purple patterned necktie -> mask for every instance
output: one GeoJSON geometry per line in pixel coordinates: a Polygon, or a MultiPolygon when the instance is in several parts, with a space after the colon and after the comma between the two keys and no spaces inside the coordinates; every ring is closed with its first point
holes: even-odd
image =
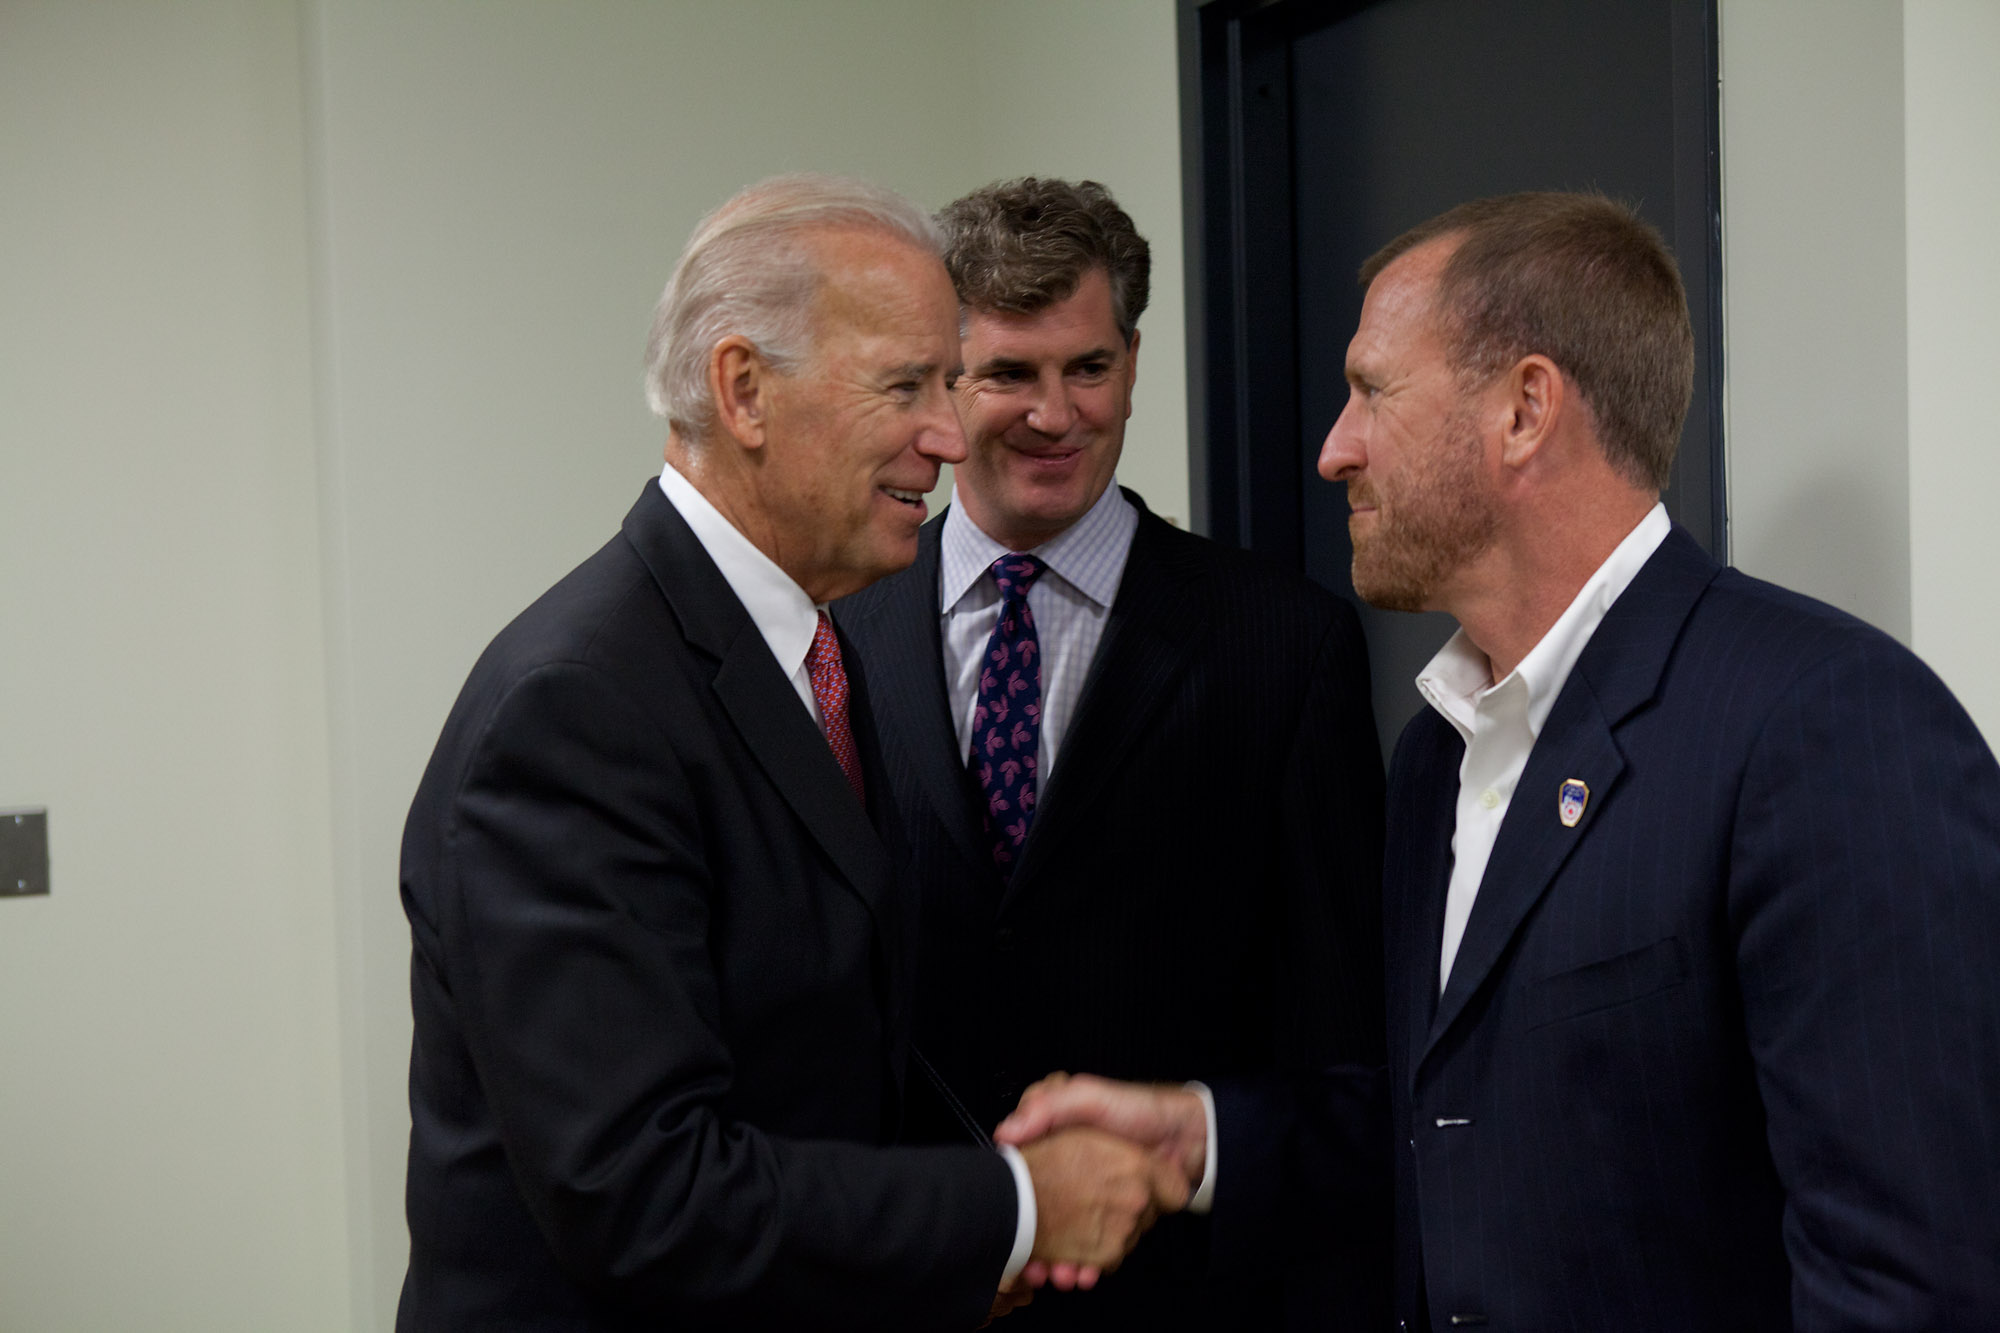
{"type": "Polygon", "coordinates": [[[1041,655],[1027,591],[1046,567],[1033,555],[1009,554],[995,561],[990,570],[1002,596],[999,615],[980,667],[968,762],[985,798],[984,821],[996,869],[1004,882],[1010,875],[1028,832],[1036,804],[1036,772],[1041,700],[1041,655]]]}

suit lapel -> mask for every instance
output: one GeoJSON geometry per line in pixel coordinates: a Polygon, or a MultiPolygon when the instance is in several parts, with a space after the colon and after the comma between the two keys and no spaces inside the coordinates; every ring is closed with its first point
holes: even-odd
{"type": "Polygon", "coordinates": [[[1396,1010],[1392,1031],[1405,1033],[1399,1056],[1414,1057],[1423,1051],[1438,1009],[1438,985],[1444,911],[1449,884],[1458,770],[1465,751],[1461,737],[1428,707],[1408,724],[1395,759],[1396,780],[1388,796],[1389,823],[1385,876],[1385,921],[1390,948],[1391,1003],[1396,1010]]]}
{"type": "Polygon", "coordinates": [[[760,632],[686,522],[652,483],[625,519],[624,530],[669,603],[690,644],[717,661],[712,687],[735,729],[767,777],[880,922],[891,871],[888,857],[864,810],[856,801],[827,743],[800,702],[793,685],[778,666],[760,632]]]}
{"type": "MultiPolygon", "coordinates": [[[[1490,976],[1514,936],[1576,846],[1604,821],[1626,763],[1614,733],[1627,716],[1654,697],[1673,647],[1698,598],[1721,568],[1678,526],[1607,613],[1573,669],[1532,750],[1487,865],[1461,944],[1417,1062],[1433,1048],[1490,976]],[[1575,826],[1565,827],[1558,815],[1559,788],[1572,779],[1587,783],[1590,796],[1575,826]]],[[[1457,791],[1455,773],[1447,789],[1457,791]]]]}
{"type": "Polygon", "coordinates": [[[1200,638],[1186,623],[1190,587],[1200,576],[1200,566],[1177,534],[1128,491],[1125,496],[1139,509],[1140,518],[1116,596],[1057,761],[1001,906],[1005,909],[1035,880],[1037,867],[1060,852],[1052,849],[1074,828],[1087,828],[1089,805],[1119,768],[1151,717],[1164,704],[1200,638]]]}
{"type": "MultiPolygon", "coordinates": [[[[1448,1028],[1492,970],[1510,940],[1572,850],[1601,817],[1625,763],[1594,695],[1572,676],[1531,753],[1494,846],[1444,992],[1439,1000],[1426,1049],[1448,1028]],[[1571,778],[1585,782],[1591,795],[1576,827],[1564,827],[1557,815],[1557,786],[1571,778]]],[[[1435,966],[1425,982],[1435,988],[1435,966]]]]}
{"type": "Polygon", "coordinates": [[[990,869],[964,755],[958,750],[956,720],[952,717],[945,683],[939,610],[940,546],[944,518],[940,514],[920,530],[917,557],[908,573],[897,578],[868,612],[868,637],[882,648],[873,655],[872,684],[879,698],[895,701],[877,712],[885,747],[894,747],[911,767],[932,810],[970,866],[983,871],[990,869]]]}

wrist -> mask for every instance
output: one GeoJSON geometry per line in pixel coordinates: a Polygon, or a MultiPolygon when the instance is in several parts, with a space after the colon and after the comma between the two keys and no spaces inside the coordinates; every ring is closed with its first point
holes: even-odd
{"type": "Polygon", "coordinates": [[[1182,1157],[1191,1191],[1187,1212],[1206,1215],[1212,1207],[1215,1188],[1218,1132],[1216,1108],[1212,1091],[1202,1082],[1190,1082],[1186,1086],[1199,1117],[1199,1125],[1190,1127],[1190,1144],[1182,1157]]]}

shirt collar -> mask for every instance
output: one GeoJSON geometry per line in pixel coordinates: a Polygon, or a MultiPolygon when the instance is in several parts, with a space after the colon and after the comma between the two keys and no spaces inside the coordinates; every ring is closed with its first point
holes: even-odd
{"type": "MultiPolygon", "coordinates": [[[[1125,554],[1137,525],[1138,513],[1113,482],[1085,514],[1059,535],[1027,551],[1043,561],[1048,569],[1103,609],[1113,604],[1122,575],[1125,554]],[[1104,558],[1113,551],[1118,559],[1104,558]]],[[[976,585],[995,560],[1011,552],[967,518],[954,485],[951,504],[946,514],[940,541],[940,611],[949,611],[976,585]]]]}
{"type": "Polygon", "coordinates": [[[1504,681],[1492,682],[1490,662],[1460,628],[1419,674],[1416,683],[1424,698],[1470,743],[1479,703],[1490,696],[1513,694],[1525,689],[1525,720],[1531,737],[1537,737],[1574,666],[1610,608],[1669,534],[1672,525],[1663,504],[1656,503],[1586,582],[1557,621],[1504,681]]]}
{"type": "Polygon", "coordinates": [[[689,526],[755,624],[777,662],[789,678],[802,666],[816,634],[819,609],[802,588],[739,530],[689,480],[669,463],[663,468],[659,483],[663,492],[689,526]]]}

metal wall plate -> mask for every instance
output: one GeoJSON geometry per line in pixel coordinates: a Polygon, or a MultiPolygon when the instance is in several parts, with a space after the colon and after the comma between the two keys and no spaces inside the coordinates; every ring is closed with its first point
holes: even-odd
{"type": "Polygon", "coordinates": [[[50,894],[50,883],[47,832],[47,812],[45,808],[0,809],[0,898],[50,894]]]}

